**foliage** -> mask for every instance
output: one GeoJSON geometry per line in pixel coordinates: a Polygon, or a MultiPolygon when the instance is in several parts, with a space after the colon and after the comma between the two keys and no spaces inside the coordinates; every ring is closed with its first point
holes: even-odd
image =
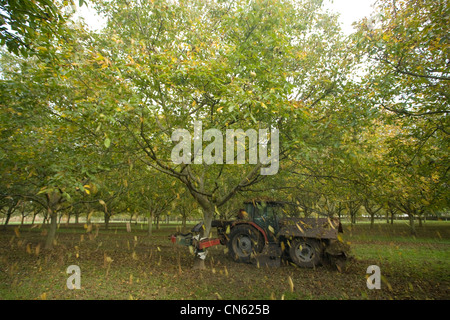
{"type": "Polygon", "coordinates": [[[230,218],[247,197],[269,197],[284,200],[291,205],[295,214],[336,216],[349,215],[354,223],[363,205],[371,216],[389,209],[409,215],[414,231],[413,218],[448,210],[448,84],[449,78],[447,20],[449,15],[446,1],[413,0],[403,1],[381,0],[372,18],[361,21],[355,34],[346,38],[340,31],[336,16],[322,10],[321,1],[207,1],[95,1],[96,10],[107,18],[107,26],[98,33],[89,32],[82,24],[71,22],[69,4],[42,0],[32,2],[2,1],[0,6],[2,48],[0,91],[0,206],[12,214],[19,201],[25,199],[38,203],[52,216],[54,229],[58,213],[82,210],[89,214],[102,211],[106,225],[113,214],[126,213],[152,218],[165,214],[184,216],[202,214],[207,234],[213,217],[230,218]],[[280,132],[280,170],[275,176],[262,176],[259,170],[265,166],[262,162],[230,165],[219,163],[174,164],[170,157],[175,144],[170,135],[177,129],[184,129],[194,135],[194,124],[201,121],[203,130],[251,129],[278,128],[280,132]]]}
{"type": "MultiPolygon", "coordinates": [[[[61,26],[63,26],[71,12],[63,12],[68,5],[68,1],[42,0],[29,1],[7,0],[2,0],[0,3],[0,45],[5,45],[10,52],[27,56],[30,54],[34,54],[40,50],[45,50],[51,39],[64,37],[65,31],[61,26]]],[[[70,6],[75,7],[73,0],[70,0],[70,6]]],[[[84,0],[79,0],[79,5],[83,6],[84,0]]]]}

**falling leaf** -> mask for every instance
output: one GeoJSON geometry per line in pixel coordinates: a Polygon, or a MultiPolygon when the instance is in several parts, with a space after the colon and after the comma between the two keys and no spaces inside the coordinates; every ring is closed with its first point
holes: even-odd
{"type": "Polygon", "coordinates": [[[20,235],[19,228],[17,227],[15,227],[14,230],[16,236],[19,237],[20,237],[20,235]]]}
{"type": "Polygon", "coordinates": [[[300,232],[304,233],[304,230],[298,225],[300,224],[296,224],[297,228],[301,231],[300,232]]]}
{"type": "Polygon", "coordinates": [[[294,284],[291,277],[289,275],[288,277],[288,281],[290,288],[290,292],[294,292],[294,284]]]}
{"type": "Polygon", "coordinates": [[[270,232],[274,234],[275,232],[273,227],[269,225],[268,228],[270,232]]]}

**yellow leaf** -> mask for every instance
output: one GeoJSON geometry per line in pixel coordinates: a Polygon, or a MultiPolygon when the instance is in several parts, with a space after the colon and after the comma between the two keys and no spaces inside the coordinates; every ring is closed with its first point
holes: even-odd
{"type": "Polygon", "coordinates": [[[219,108],[218,107],[217,112],[218,112],[224,108],[223,106],[219,108]]]}
{"type": "Polygon", "coordinates": [[[291,277],[289,275],[288,277],[288,281],[290,288],[290,292],[294,292],[294,284],[291,277]]]}

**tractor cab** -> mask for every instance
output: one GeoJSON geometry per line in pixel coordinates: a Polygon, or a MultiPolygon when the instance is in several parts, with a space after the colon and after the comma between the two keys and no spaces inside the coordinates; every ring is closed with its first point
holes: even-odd
{"type": "Polygon", "coordinates": [[[263,229],[266,234],[268,238],[269,242],[277,242],[276,235],[280,228],[279,224],[279,220],[282,215],[282,209],[283,205],[281,202],[271,201],[248,201],[244,202],[245,210],[249,215],[250,220],[262,229],[263,229]]]}

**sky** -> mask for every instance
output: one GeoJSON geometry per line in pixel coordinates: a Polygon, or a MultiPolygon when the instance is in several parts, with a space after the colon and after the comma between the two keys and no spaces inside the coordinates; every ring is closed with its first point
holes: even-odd
{"type": "MultiPolygon", "coordinates": [[[[339,13],[343,32],[347,34],[353,33],[352,23],[361,19],[366,16],[369,16],[372,11],[372,5],[377,0],[324,0],[324,7],[330,9],[330,11],[339,13]]],[[[100,29],[103,23],[101,18],[95,14],[94,10],[90,9],[85,5],[78,9],[78,13],[84,18],[86,23],[90,26],[91,29],[96,30],[100,29]]]]}
{"type": "Polygon", "coordinates": [[[340,14],[340,20],[344,34],[349,34],[354,31],[351,25],[354,21],[357,21],[365,17],[370,15],[373,10],[372,5],[377,1],[375,0],[324,0],[324,6],[332,11],[340,14]]]}

